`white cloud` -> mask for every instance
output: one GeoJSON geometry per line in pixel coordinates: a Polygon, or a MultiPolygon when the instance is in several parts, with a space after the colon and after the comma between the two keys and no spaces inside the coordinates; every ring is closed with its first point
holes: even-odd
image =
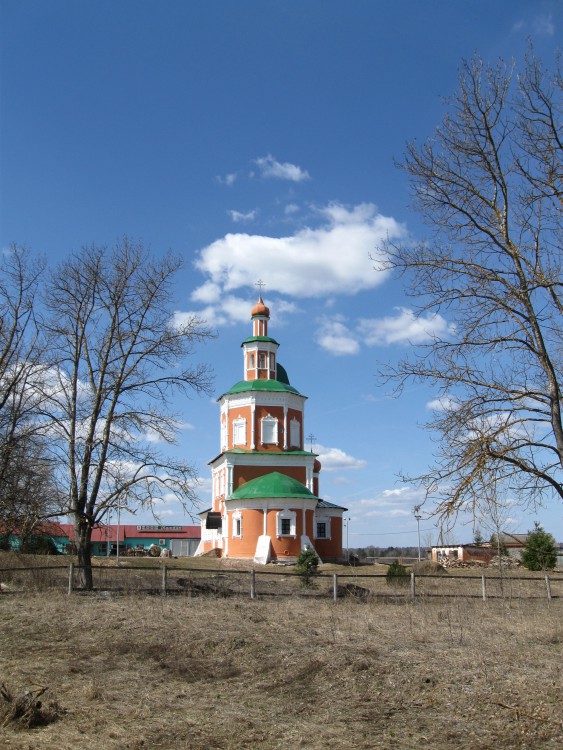
{"type": "Polygon", "coordinates": [[[217,176],[217,181],[221,184],[226,185],[224,186],[231,187],[237,179],[237,173],[229,173],[224,176],[217,176]]]}
{"type": "Polygon", "coordinates": [[[287,204],[284,209],[284,214],[289,215],[299,212],[300,209],[298,205],[291,203],[292,204],[287,204]]]}
{"type": "Polygon", "coordinates": [[[364,460],[355,458],[347,454],[339,448],[331,448],[320,445],[316,445],[315,450],[322,465],[322,470],[328,472],[346,470],[354,470],[364,468],[368,463],[364,460]]]}
{"type": "Polygon", "coordinates": [[[287,162],[283,163],[278,161],[270,154],[266,156],[258,158],[254,161],[259,168],[261,176],[264,178],[287,180],[294,182],[300,182],[310,179],[309,173],[298,166],[287,162]]]}
{"type": "Polygon", "coordinates": [[[459,405],[457,401],[452,398],[448,396],[442,396],[427,403],[426,408],[433,411],[442,412],[450,412],[455,411],[459,409],[459,405]]]}
{"type": "Polygon", "coordinates": [[[256,218],[257,214],[257,209],[255,209],[245,213],[234,210],[228,210],[227,213],[235,223],[248,222],[252,221],[256,218]]]}
{"type": "Polygon", "coordinates": [[[408,343],[415,344],[425,343],[437,338],[444,338],[454,331],[454,327],[450,324],[439,314],[430,314],[426,316],[417,316],[412,310],[405,308],[397,308],[398,314],[377,319],[360,319],[358,327],[358,331],[367,346],[371,346],[408,343]]]}
{"type": "Polygon", "coordinates": [[[368,346],[419,344],[447,336],[454,331],[454,327],[438,314],[417,317],[413,311],[403,308],[398,308],[398,314],[377,319],[360,319],[353,327],[344,323],[345,319],[342,315],[326,316],[320,319],[317,337],[319,346],[335,356],[358,354],[361,344],[368,346]]]}
{"type": "Polygon", "coordinates": [[[336,356],[357,354],[360,350],[360,345],[354,336],[343,322],[344,318],[341,316],[336,316],[332,318],[325,317],[321,319],[316,336],[317,343],[325,350],[336,356]]]}
{"type": "Polygon", "coordinates": [[[317,211],[322,224],[315,228],[306,227],[287,237],[272,237],[231,232],[202,249],[196,262],[196,267],[209,278],[203,286],[207,288],[210,283],[222,289],[222,293],[253,286],[258,276],[267,282],[268,293],[275,292],[293,297],[317,297],[334,294],[354,294],[359,291],[376,287],[387,277],[387,271],[376,271],[370,256],[383,257],[382,245],[388,237],[396,239],[405,236],[405,229],[392,218],[378,214],[374,205],[364,204],[350,209],[339,204],[333,204],[317,211]],[[343,263],[343,248],[347,261],[343,263]]]}
{"type": "Polygon", "coordinates": [[[413,510],[415,505],[423,504],[424,498],[424,489],[416,486],[408,485],[399,488],[384,490],[378,494],[372,497],[364,498],[354,503],[358,507],[358,511],[363,517],[400,518],[412,518],[414,524],[414,519],[413,510]]]}
{"type": "Polygon", "coordinates": [[[544,36],[553,36],[555,32],[555,26],[553,20],[552,14],[544,14],[535,18],[533,23],[534,31],[537,35],[544,36]]]}
{"type": "Polygon", "coordinates": [[[520,19],[512,25],[512,32],[530,34],[530,32],[539,36],[553,36],[555,33],[555,24],[553,20],[553,15],[549,13],[546,13],[535,16],[534,18],[520,19]]]}

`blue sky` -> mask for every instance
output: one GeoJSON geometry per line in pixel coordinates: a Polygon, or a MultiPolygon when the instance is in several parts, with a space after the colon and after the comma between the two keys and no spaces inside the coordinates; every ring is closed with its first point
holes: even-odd
{"type": "MultiPolygon", "coordinates": [[[[0,0],[0,244],[19,242],[55,261],[86,243],[111,244],[124,233],[151,246],[156,253],[172,248],[186,260],[174,303],[178,315],[197,312],[215,327],[219,336],[198,352],[216,370],[216,396],[242,377],[240,343],[250,332],[249,311],[257,296],[256,280],[265,281],[264,297],[272,312],[270,332],[281,344],[279,356],[294,385],[307,395],[306,428],[322,458],[321,495],[350,509],[349,546],[416,544],[416,523],[411,509],[422,499],[419,489],[398,483],[399,472],[415,474],[429,466],[434,445],[422,427],[436,393],[415,385],[394,399],[377,375],[378,363],[399,357],[432,329],[447,330],[446,318],[415,324],[399,278],[376,272],[370,259],[383,236],[422,236],[423,228],[410,210],[406,178],[394,165],[408,140],[427,138],[444,114],[443,98],[455,90],[458,62],[476,51],[487,60],[521,58],[531,38],[537,54],[550,64],[561,37],[563,10],[561,2],[510,0],[460,2],[403,0],[209,0],[205,2],[141,0],[0,0]]],[[[209,501],[208,462],[219,449],[218,408],[214,399],[194,399],[178,404],[186,423],[178,449],[200,468],[203,506],[209,501]]],[[[561,505],[554,504],[533,516],[513,506],[507,526],[525,532],[536,518],[563,541],[561,505]]],[[[162,504],[161,519],[168,523],[183,523],[177,506],[162,504]]],[[[421,521],[423,543],[434,543],[438,534],[432,520],[421,521]]],[[[453,533],[457,541],[471,541],[472,526],[464,518],[453,533]]]]}

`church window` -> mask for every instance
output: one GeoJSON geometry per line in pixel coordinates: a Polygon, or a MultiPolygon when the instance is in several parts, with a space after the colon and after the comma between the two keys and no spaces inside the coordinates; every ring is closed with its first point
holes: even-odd
{"type": "Polygon", "coordinates": [[[262,444],[278,444],[278,420],[272,416],[268,416],[261,419],[261,428],[262,444]]]}
{"type": "Polygon", "coordinates": [[[238,510],[233,516],[233,537],[238,537],[238,538],[242,537],[242,519],[241,514],[238,510]]]}
{"type": "Polygon", "coordinates": [[[287,510],[286,511],[282,511],[277,514],[277,534],[279,537],[286,536],[296,537],[296,512],[287,510]]]}
{"type": "Polygon", "coordinates": [[[317,520],[315,524],[315,538],[320,539],[330,539],[330,518],[325,518],[321,520],[317,520]]]}
{"type": "Polygon", "coordinates": [[[249,367],[250,369],[254,369],[255,367],[255,357],[254,353],[251,353],[249,356],[249,367]]]}
{"type": "Polygon", "coordinates": [[[290,443],[291,447],[301,447],[300,432],[300,424],[297,419],[293,418],[290,423],[290,443]]]}
{"type": "Polygon", "coordinates": [[[269,356],[269,367],[271,371],[275,370],[275,355],[272,353],[270,353],[269,356]]]}
{"type": "Polygon", "coordinates": [[[246,420],[243,418],[237,418],[233,423],[233,445],[246,445],[246,420]]]}
{"type": "Polygon", "coordinates": [[[259,369],[266,369],[266,353],[260,351],[259,356],[259,369]]]}

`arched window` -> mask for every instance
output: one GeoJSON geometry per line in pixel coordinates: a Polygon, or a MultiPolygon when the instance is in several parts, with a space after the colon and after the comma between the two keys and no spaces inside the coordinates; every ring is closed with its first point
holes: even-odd
{"type": "Polygon", "coordinates": [[[242,515],[240,511],[236,511],[233,513],[232,538],[242,538],[242,515]]]}
{"type": "Polygon", "coordinates": [[[246,420],[240,417],[233,421],[233,445],[246,445],[246,420]]]}
{"type": "Polygon", "coordinates": [[[261,440],[262,444],[278,444],[278,420],[269,415],[261,419],[261,440]]]}
{"type": "Polygon", "coordinates": [[[290,423],[290,446],[301,448],[301,435],[300,424],[297,419],[293,418],[290,423]]]}

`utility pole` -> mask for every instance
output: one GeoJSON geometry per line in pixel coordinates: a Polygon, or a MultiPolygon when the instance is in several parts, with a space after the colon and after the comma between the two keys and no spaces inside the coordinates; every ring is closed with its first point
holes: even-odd
{"type": "Polygon", "coordinates": [[[420,522],[421,518],[420,511],[420,505],[415,505],[413,510],[415,518],[417,522],[418,540],[418,561],[421,562],[421,553],[420,530],[420,522]]]}

